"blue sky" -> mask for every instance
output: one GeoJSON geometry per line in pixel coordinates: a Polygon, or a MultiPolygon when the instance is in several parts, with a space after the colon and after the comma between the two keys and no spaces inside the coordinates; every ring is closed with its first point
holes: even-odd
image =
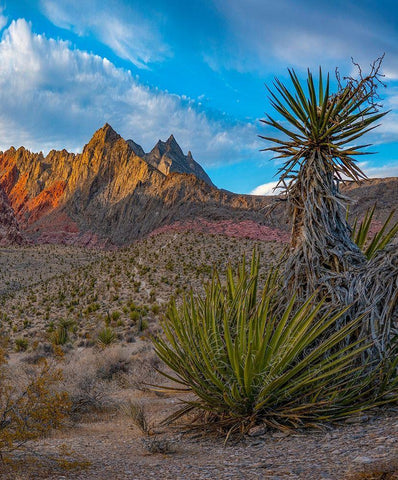
{"type": "Polygon", "coordinates": [[[332,72],[338,65],[343,73],[352,72],[351,55],[365,67],[382,53],[386,54],[383,66],[387,88],[382,90],[384,108],[392,110],[379,129],[368,137],[378,154],[365,159],[362,165],[368,176],[398,176],[398,6],[395,1],[254,0],[154,0],[142,1],[110,0],[0,0],[0,149],[23,145],[34,151],[64,148],[79,152],[95,130],[108,121],[125,139],[132,138],[148,152],[160,138],[165,140],[172,132],[185,152],[191,150],[195,159],[205,168],[217,186],[240,193],[267,193],[278,167],[268,154],[258,151],[266,145],[256,135],[266,133],[259,120],[270,110],[264,84],[269,84],[275,76],[286,80],[288,67],[293,67],[303,79],[307,68],[317,69],[319,65],[332,72]]]}

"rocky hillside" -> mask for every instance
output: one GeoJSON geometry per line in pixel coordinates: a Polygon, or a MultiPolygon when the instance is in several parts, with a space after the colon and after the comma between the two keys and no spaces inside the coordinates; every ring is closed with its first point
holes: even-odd
{"type": "Polygon", "coordinates": [[[18,245],[25,244],[26,240],[20,230],[18,222],[16,218],[13,210],[9,203],[8,199],[5,193],[0,186],[0,246],[18,245]]]}

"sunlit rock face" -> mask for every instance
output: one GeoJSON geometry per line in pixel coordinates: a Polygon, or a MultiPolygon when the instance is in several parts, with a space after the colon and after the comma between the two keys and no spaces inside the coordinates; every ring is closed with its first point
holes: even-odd
{"type": "Polygon", "coordinates": [[[23,147],[16,149],[12,147],[0,155],[0,185],[4,190],[21,228],[30,239],[40,242],[71,243],[89,245],[126,244],[159,228],[177,222],[188,221],[199,218],[214,222],[221,221],[241,222],[247,220],[272,227],[276,217],[265,219],[262,209],[273,199],[243,195],[238,195],[216,188],[200,165],[194,161],[190,152],[185,156],[172,135],[166,142],[159,142],[150,153],[145,154],[142,148],[132,140],[126,141],[112,129],[111,125],[106,124],[96,132],[80,154],[51,150],[46,157],[41,153],[32,153],[23,147]]]}

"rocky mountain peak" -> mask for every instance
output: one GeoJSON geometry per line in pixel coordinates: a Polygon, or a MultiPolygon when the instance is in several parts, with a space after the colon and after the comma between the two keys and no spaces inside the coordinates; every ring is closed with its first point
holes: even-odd
{"type": "Polygon", "coordinates": [[[94,147],[100,145],[111,144],[122,138],[107,122],[105,125],[96,131],[91,139],[85,148],[88,147],[94,147]]]}
{"type": "Polygon", "coordinates": [[[145,155],[145,153],[142,147],[131,139],[130,139],[126,141],[130,147],[136,155],[140,157],[144,157],[145,155]]]}
{"type": "Polygon", "coordinates": [[[172,133],[165,143],[160,139],[155,146],[144,158],[150,164],[166,175],[173,172],[192,174],[196,176],[210,185],[214,186],[210,179],[201,166],[194,160],[190,151],[186,157],[172,133]]]}

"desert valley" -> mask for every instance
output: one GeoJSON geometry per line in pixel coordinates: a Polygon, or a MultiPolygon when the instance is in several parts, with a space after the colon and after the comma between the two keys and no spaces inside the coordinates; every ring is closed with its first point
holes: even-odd
{"type": "MultiPolygon", "coordinates": [[[[254,247],[260,256],[259,281],[264,282],[271,267],[277,265],[290,240],[291,222],[281,198],[234,194],[217,188],[191,154],[184,154],[173,136],[147,153],[131,139],[126,141],[107,124],[100,128],[79,154],[53,150],[46,156],[15,147],[0,154],[0,322],[3,348],[8,360],[7,378],[15,378],[21,389],[45,360],[50,367],[63,371],[57,388],[68,393],[68,416],[62,420],[63,426],[25,444],[23,449],[14,450],[0,468],[0,477],[6,479],[151,479],[242,479],[325,479],[396,478],[398,425],[394,406],[353,416],[335,426],[306,430],[276,430],[263,425],[253,425],[244,438],[231,439],[188,429],[186,419],[167,426],[161,422],[175,411],[180,398],[188,400],[191,393],[160,391],[156,385],[173,386],[158,371],[167,368],[155,354],[151,338],[161,334],[161,323],[173,297],[179,306],[191,289],[201,295],[205,284],[211,280],[214,268],[223,273],[229,264],[236,268],[244,253],[249,259],[254,247]],[[368,472],[378,471],[387,476],[366,476],[368,472]]],[[[350,222],[362,217],[377,202],[370,233],[377,233],[397,203],[398,178],[385,178],[344,184],[341,189],[351,199],[350,222]]],[[[398,220],[396,212],[390,222],[398,220]]]]}
{"type": "Polygon", "coordinates": [[[261,0],[5,0],[0,2],[0,480],[398,480],[398,3],[393,1],[261,0]]]}

